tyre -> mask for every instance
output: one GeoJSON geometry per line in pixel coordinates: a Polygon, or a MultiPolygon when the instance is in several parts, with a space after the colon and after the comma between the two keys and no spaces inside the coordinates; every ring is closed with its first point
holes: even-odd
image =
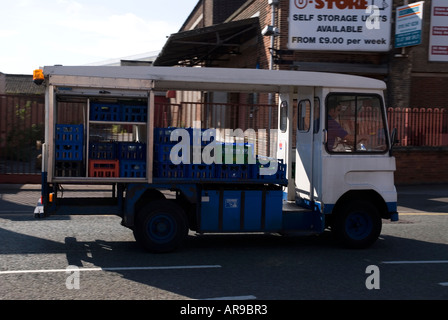
{"type": "Polygon", "coordinates": [[[179,248],[185,239],[188,233],[188,228],[186,216],[182,208],[172,201],[164,199],[153,201],[144,206],[137,214],[136,220],[136,224],[134,228],[134,236],[137,242],[143,246],[147,251],[158,253],[170,252],[179,248]]]}
{"type": "Polygon", "coordinates": [[[378,238],[381,232],[382,226],[382,221],[377,208],[371,203],[367,201],[362,201],[358,200],[345,205],[335,213],[332,230],[338,241],[347,247],[357,249],[367,248],[373,244],[378,238]]]}

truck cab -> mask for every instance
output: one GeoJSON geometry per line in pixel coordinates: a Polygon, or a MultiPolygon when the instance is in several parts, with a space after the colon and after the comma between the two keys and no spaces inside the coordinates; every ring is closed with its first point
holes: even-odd
{"type": "MultiPolygon", "coordinates": [[[[384,85],[379,80],[376,84],[377,89],[366,89],[327,87],[299,87],[279,95],[279,113],[278,156],[287,162],[288,185],[284,189],[284,201],[318,213],[319,219],[305,219],[306,213],[298,214],[303,220],[308,221],[309,229],[320,233],[325,228],[330,228],[341,241],[352,247],[363,247],[377,237],[381,231],[381,219],[398,220],[396,191],[394,183],[395,160],[391,153],[391,144],[383,96],[384,85]]],[[[357,81],[376,82],[371,79],[361,78],[357,81]]]]}

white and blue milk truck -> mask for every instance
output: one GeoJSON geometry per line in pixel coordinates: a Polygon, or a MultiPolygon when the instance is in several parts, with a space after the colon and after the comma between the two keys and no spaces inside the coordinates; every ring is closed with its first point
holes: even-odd
{"type": "Polygon", "coordinates": [[[382,219],[398,220],[397,197],[394,181],[395,161],[391,151],[395,137],[389,131],[383,94],[386,87],[383,81],[351,75],[311,72],[221,68],[142,67],[81,67],[51,66],[35,71],[35,83],[45,86],[45,138],[42,154],[42,195],[35,210],[35,217],[63,214],[112,214],[120,216],[122,225],[133,230],[136,241],[150,252],[167,252],[179,249],[190,231],[201,234],[214,233],[239,233],[320,234],[329,228],[340,243],[351,248],[367,248],[376,241],[381,233],[382,219]],[[81,196],[71,197],[67,190],[74,186],[90,186],[81,196]],[[110,192],[100,197],[93,196],[96,185],[110,187],[110,192]],[[260,102],[264,94],[275,101],[275,106],[263,109],[260,102]],[[265,127],[253,117],[257,112],[269,118],[269,127],[265,127]],[[243,112],[248,120],[241,129],[243,112]]]}

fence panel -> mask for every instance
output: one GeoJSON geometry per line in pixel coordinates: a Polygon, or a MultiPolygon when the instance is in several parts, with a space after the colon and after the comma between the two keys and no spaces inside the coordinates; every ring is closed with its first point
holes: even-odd
{"type": "Polygon", "coordinates": [[[426,146],[430,147],[443,146],[448,146],[448,111],[444,108],[388,108],[388,115],[389,127],[392,129],[397,127],[397,136],[401,146],[426,146]]]}
{"type": "Polygon", "coordinates": [[[44,98],[39,96],[0,95],[0,174],[40,174],[40,162],[41,144],[44,139],[44,98]]]}

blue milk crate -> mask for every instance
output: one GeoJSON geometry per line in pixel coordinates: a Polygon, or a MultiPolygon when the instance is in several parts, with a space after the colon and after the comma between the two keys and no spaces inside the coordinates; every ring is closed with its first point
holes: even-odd
{"type": "Polygon", "coordinates": [[[177,143],[180,139],[176,141],[172,141],[170,140],[171,134],[174,130],[179,129],[175,127],[170,127],[168,128],[154,128],[154,144],[177,144],[177,143]]]}
{"type": "Polygon", "coordinates": [[[215,164],[188,164],[190,165],[185,165],[187,169],[186,172],[188,178],[199,179],[211,179],[215,177],[215,164]]]}
{"type": "Polygon", "coordinates": [[[147,122],[147,105],[122,105],[122,116],[121,121],[128,122],[147,122]]]}
{"type": "Polygon", "coordinates": [[[249,165],[245,164],[215,164],[216,170],[215,178],[219,179],[224,179],[222,180],[231,179],[240,179],[244,180],[249,179],[252,177],[249,165]]]}
{"type": "Polygon", "coordinates": [[[242,157],[244,164],[255,161],[254,149],[254,145],[250,143],[217,143],[217,146],[221,146],[222,150],[222,159],[223,163],[233,164],[237,164],[238,160],[239,162],[242,157]]]}
{"type": "Polygon", "coordinates": [[[270,161],[266,164],[262,164],[257,159],[257,164],[255,168],[256,172],[253,171],[252,175],[258,179],[267,180],[282,180],[286,179],[286,164],[284,164],[282,159],[268,159],[271,161],[277,161],[277,168],[271,168],[270,165],[270,161]],[[260,173],[260,169],[262,168],[269,168],[272,174],[262,175],[260,173]]]}
{"type": "Polygon", "coordinates": [[[120,160],[120,172],[119,170],[120,177],[131,178],[145,178],[146,176],[146,161],[124,160],[120,160]]]}
{"type": "Polygon", "coordinates": [[[58,161],[83,161],[83,148],[84,134],[83,125],[56,124],[55,145],[55,159],[58,161]]]}
{"type": "Polygon", "coordinates": [[[122,160],[139,160],[146,161],[146,144],[144,143],[130,142],[119,142],[117,145],[117,159],[122,160]]]}
{"type": "Polygon", "coordinates": [[[121,121],[121,108],[119,104],[110,104],[96,103],[92,103],[90,106],[90,120],[93,121],[121,121]]]}
{"type": "Polygon", "coordinates": [[[177,163],[189,163],[191,158],[187,158],[189,159],[183,157],[183,150],[179,150],[177,154],[175,152],[173,155],[173,159],[171,159],[171,151],[173,147],[173,145],[169,144],[161,144],[159,145],[154,145],[154,152],[153,156],[154,160],[160,162],[165,163],[172,164],[173,160],[177,163]]]}
{"type": "Polygon", "coordinates": [[[91,142],[89,145],[89,159],[98,160],[115,160],[117,157],[117,144],[114,142],[91,142]]]}
{"type": "Polygon", "coordinates": [[[171,163],[170,160],[170,156],[171,148],[174,146],[170,144],[160,144],[154,146],[154,154],[153,156],[156,161],[163,163],[171,163]]]}
{"type": "Polygon", "coordinates": [[[188,178],[188,165],[181,164],[177,165],[166,163],[159,162],[155,162],[154,165],[154,176],[160,178],[188,178]]]}
{"type": "Polygon", "coordinates": [[[55,144],[55,156],[57,161],[82,161],[83,159],[83,145],[78,143],[67,143],[61,142],[55,144]]]}
{"type": "Polygon", "coordinates": [[[83,143],[83,139],[84,135],[83,125],[57,124],[56,125],[56,132],[55,137],[56,143],[81,144],[80,145],[84,144],[83,143]]]}

